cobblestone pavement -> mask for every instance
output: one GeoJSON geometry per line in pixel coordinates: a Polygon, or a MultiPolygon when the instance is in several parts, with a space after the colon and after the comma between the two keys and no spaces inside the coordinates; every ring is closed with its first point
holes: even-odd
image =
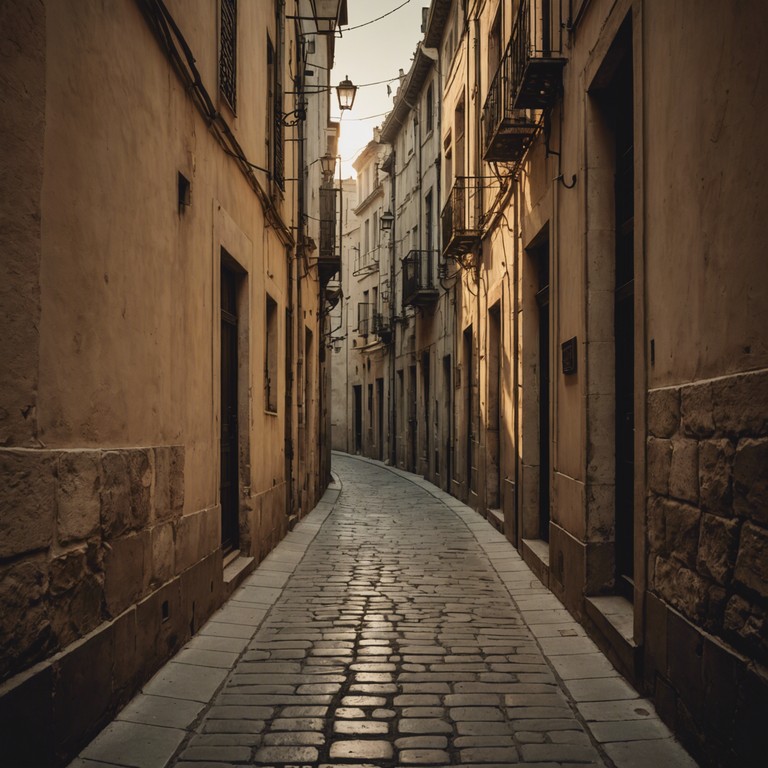
{"type": "Polygon", "coordinates": [[[458,765],[617,766],[621,768],[696,766],[657,718],[653,707],[624,682],[555,598],[542,587],[508,542],[476,513],[418,477],[365,460],[339,455],[333,459],[343,490],[330,490],[318,508],[273,552],[213,619],[144,689],[71,766],[81,768],[115,765],[143,768],[228,768],[241,765],[274,766],[437,766],[458,765]]]}

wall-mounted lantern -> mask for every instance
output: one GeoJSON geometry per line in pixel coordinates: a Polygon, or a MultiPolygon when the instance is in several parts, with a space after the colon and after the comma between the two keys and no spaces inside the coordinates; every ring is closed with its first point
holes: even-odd
{"type": "Polygon", "coordinates": [[[356,96],[357,87],[347,77],[341,81],[337,87],[337,96],[340,110],[351,110],[356,96]]]}
{"type": "Polygon", "coordinates": [[[379,221],[381,230],[384,231],[388,231],[392,229],[395,217],[391,211],[388,210],[381,214],[379,221]]]}

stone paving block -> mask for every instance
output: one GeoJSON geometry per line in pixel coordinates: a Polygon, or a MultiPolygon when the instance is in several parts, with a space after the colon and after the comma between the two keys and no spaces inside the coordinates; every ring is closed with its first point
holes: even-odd
{"type": "Polygon", "coordinates": [[[656,718],[646,720],[598,722],[590,722],[588,727],[596,740],[601,743],[661,739],[669,739],[673,736],[670,731],[662,721],[656,718]]]}
{"type": "Polygon", "coordinates": [[[471,748],[461,749],[459,754],[463,763],[498,763],[502,765],[514,764],[519,762],[519,755],[517,749],[513,747],[480,747],[476,748],[471,748]]]}
{"type": "Polygon", "coordinates": [[[330,749],[330,755],[331,759],[340,759],[347,760],[351,759],[372,760],[390,760],[393,756],[393,747],[388,741],[368,740],[343,740],[332,743],[330,749]]]}
{"type": "Polygon", "coordinates": [[[187,746],[247,746],[251,747],[260,746],[262,738],[259,734],[237,733],[219,733],[211,734],[197,733],[190,738],[187,746]]]}
{"type": "Polygon", "coordinates": [[[697,768],[697,764],[674,739],[664,740],[633,741],[610,743],[604,745],[604,749],[610,758],[621,768],[659,768],[663,766],[673,766],[677,768],[697,768]]]}
{"type": "Polygon", "coordinates": [[[399,762],[404,765],[419,765],[447,763],[451,760],[448,753],[442,750],[416,749],[402,750],[398,756],[399,762]]]}
{"type": "Polygon", "coordinates": [[[508,733],[506,734],[500,733],[498,734],[492,734],[465,736],[460,736],[453,740],[453,747],[458,749],[488,747],[512,747],[516,746],[516,738],[508,733]]]}
{"type": "Polygon", "coordinates": [[[219,637],[211,635],[198,634],[187,643],[184,647],[186,649],[192,649],[222,651],[240,655],[248,644],[248,638],[241,638],[219,637]]]}
{"type": "Polygon", "coordinates": [[[145,686],[143,690],[144,694],[163,696],[170,698],[204,702],[210,701],[216,691],[226,678],[228,670],[170,662],[163,667],[145,686]]]}
{"type": "Polygon", "coordinates": [[[605,702],[586,702],[577,704],[579,711],[586,721],[623,721],[640,720],[650,718],[655,718],[655,711],[651,703],[643,698],[633,700],[605,702]]]}
{"type": "Polygon", "coordinates": [[[225,669],[229,670],[233,667],[239,656],[239,653],[222,651],[191,648],[184,648],[172,659],[177,663],[188,664],[225,669]]]}
{"type": "Polygon", "coordinates": [[[580,762],[595,762],[600,760],[599,756],[594,748],[568,744],[526,744],[521,746],[520,750],[524,761],[533,762],[539,762],[548,761],[560,763],[567,761],[580,762]]]}
{"type": "Polygon", "coordinates": [[[569,694],[576,702],[599,701],[615,701],[641,698],[639,693],[622,678],[617,676],[609,678],[570,680],[566,683],[569,694]]]}
{"type": "Polygon", "coordinates": [[[608,660],[600,653],[589,653],[552,657],[551,662],[559,676],[565,681],[577,679],[614,677],[618,677],[618,674],[608,660]]]}
{"type": "Polygon", "coordinates": [[[203,733],[234,733],[259,734],[263,732],[265,728],[265,722],[260,720],[245,720],[241,719],[231,720],[206,719],[203,723],[202,727],[203,733]]]}
{"type": "Polygon", "coordinates": [[[273,746],[271,747],[262,747],[257,750],[254,760],[255,764],[293,764],[312,763],[317,761],[318,757],[318,751],[316,747],[296,746],[285,747],[273,746]]]}
{"type": "Polygon", "coordinates": [[[251,626],[238,624],[224,623],[217,621],[210,621],[200,629],[200,635],[209,635],[227,638],[235,638],[250,639],[254,633],[255,627],[251,626]]]}
{"type": "Polygon", "coordinates": [[[83,758],[105,763],[112,763],[133,768],[155,768],[166,765],[187,734],[179,729],[118,721],[111,724],[80,753],[83,758]]]}
{"type": "Polygon", "coordinates": [[[409,718],[399,720],[398,729],[400,733],[425,734],[430,734],[451,733],[453,729],[450,724],[440,719],[434,718],[409,718]]]}
{"type": "Polygon", "coordinates": [[[401,737],[395,741],[395,745],[398,750],[415,749],[437,749],[439,750],[446,749],[448,745],[448,737],[441,735],[424,735],[420,736],[401,737]]]}
{"type": "Polygon", "coordinates": [[[180,760],[196,761],[194,762],[205,761],[245,762],[250,759],[251,753],[251,749],[247,747],[229,746],[195,746],[184,749],[180,756],[180,760]]]}
{"type": "Polygon", "coordinates": [[[334,733],[346,735],[356,735],[360,736],[377,735],[381,735],[389,733],[389,725],[386,721],[358,720],[337,720],[334,724],[334,733]]]}
{"type": "Polygon", "coordinates": [[[325,743],[325,736],[321,733],[315,732],[288,731],[284,732],[276,732],[264,734],[262,742],[266,746],[323,746],[325,743]]]}
{"type": "Polygon", "coordinates": [[[174,700],[170,707],[168,697],[139,694],[117,715],[116,720],[175,728],[185,729],[194,722],[205,706],[202,702],[192,701],[174,700]]]}

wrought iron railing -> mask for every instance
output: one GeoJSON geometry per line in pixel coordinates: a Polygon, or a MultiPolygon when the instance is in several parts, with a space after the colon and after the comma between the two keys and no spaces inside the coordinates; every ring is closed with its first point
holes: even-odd
{"type": "Polygon", "coordinates": [[[402,263],[403,287],[403,304],[419,303],[425,292],[434,293],[436,289],[434,274],[437,260],[437,253],[429,250],[411,250],[403,259],[402,263]]]}
{"type": "Polygon", "coordinates": [[[479,222],[482,203],[482,179],[478,178],[461,176],[456,178],[455,182],[449,193],[441,215],[443,252],[448,253],[459,247],[463,248],[480,236],[480,227],[479,222]]]}
{"type": "Polygon", "coordinates": [[[542,63],[553,62],[561,66],[563,47],[563,0],[521,0],[509,45],[504,57],[509,59],[509,75],[513,106],[520,108],[540,108],[549,106],[553,95],[548,82],[542,82],[540,73],[531,69],[530,64],[532,60],[542,63]]]}
{"type": "MultiPolygon", "coordinates": [[[[516,109],[512,106],[516,88],[513,77],[513,60],[510,54],[511,44],[501,61],[491,83],[483,110],[483,146],[486,154],[500,133],[518,136],[520,148],[513,151],[512,156],[523,149],[527,138],[534,133],[536,126],[535,117],[531,110],[516,109]]],[[[514,156],[494,159],[515,160],[514,156]]]]}
{"type": "Polygon", "coordinates": [[[388,338],[391,334],[390,320],[388,316],[379,312],[374,312],[372,320],[372,330],[374,334],[384,339],[388,338]]]}

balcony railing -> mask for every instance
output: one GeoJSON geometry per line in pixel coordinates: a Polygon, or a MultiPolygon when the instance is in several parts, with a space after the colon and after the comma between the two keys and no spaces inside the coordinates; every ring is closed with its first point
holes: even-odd
{"type": "Polygon", "coordinates": [[[567,60],[563,56],[563,0],[521,0],[509,45],[504,57],[510,59],[509,71],[512,100],[511,106],[516,109],[541,109],[551,106],[559,95],[562,83],[562,70],[567,60]]]}
{"type": "Polygon", "coordinates": [[[566,60],[562,55],[563,34],[562,29],[563,15],[562,0],[521,0],[510,40],[489,89],[483,111],[484,160],[498,162],[518,162],[525,154],[537,130],[537,116],[532,110],[550,107],[559,96],[562,80],[562,70],[566,60]]]}
{"type": "Polygon", "coordinates": [[[383,313],[375,312],[373,315],[373,321],[372,326],[373,333],[386,343],[390,340],[392,335],[390,321],[389,317],[383,313]]]}
{"type": "Polygon", "coordinates": [[[440,296],[435,283],[434,274],[436,269],[437,253],[432,251],[424,250],[411,250],[403,260],[403,305],[424,306],[433,304],[440,296]]]}
{"type": "Polygon", "coordinates": [[[442,229],[443,255],[447,257],[459,256],[470,252],[478,245],[481,235],[480,219],[482,200],[482,179],[471,177],[457,177],[455,182],[449,193],[441,215],[442,229]]]}
{"type": "Polygon", "coordinates": [[[380,248],[377,246],[366,253],[357,253],[354,259],[353,268],[353,275],[357,277],[362,277],[378,271],[380,258],[380,248]]]}
{"type": "Polygon", "coordinates": [[[511,73],[512,59],[509,55],[505,55],[491,84],[483,110],[483,158],[489,162],[518,162],[524,155],[537,131],[536,115],[530,110],[516,109],[512,107],[513,94],[511,73]]]}

